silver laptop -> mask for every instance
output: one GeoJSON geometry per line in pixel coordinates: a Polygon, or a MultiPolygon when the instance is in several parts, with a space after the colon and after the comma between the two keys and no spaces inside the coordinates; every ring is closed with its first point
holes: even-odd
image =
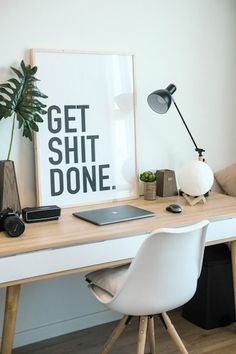
{"type": "Polygon", "coordinates": [[[150,217],[155,215],[155,213],[150,211],[129,205],[123,205],[119,206],[104,208],[95,209],[84,211],[78,212],[74,212],[73,215],[77,217],[92,223],[100,226],[115,223],[132,220],[143,218],[150,217]]]}

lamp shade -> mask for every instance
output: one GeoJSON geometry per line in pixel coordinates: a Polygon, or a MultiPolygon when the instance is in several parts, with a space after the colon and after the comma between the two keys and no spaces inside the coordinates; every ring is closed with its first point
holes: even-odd
{"type": "Polygon", "coordinates": [[[193,197],[203,195],[209,191],[213,184],[214,178],[213,173],[209,166],[205,162],[198,160],[194,160],[189,162],[185,165],[183,167],[180,171],[178,175],[178,180],[180,189],[185,193],[193,197]]]}
{"type": "Polygon", "coordinates": [[[150,94],[147,99],[149,105],[152,110],[158,113],[163,114],[167,112],[170,106],[172,101],[172,97],[171,96],[176,90],[176,89],[175,85],[171,84],[165,89],[156,90],[150,94]]]}

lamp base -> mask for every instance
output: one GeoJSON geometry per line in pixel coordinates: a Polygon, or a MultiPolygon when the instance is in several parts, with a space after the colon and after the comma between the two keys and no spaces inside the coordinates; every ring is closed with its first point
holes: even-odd
{"type": "Polygon", "coordinates": [[[201,195],[197,197],[192,197],[184,193],[182,193],[182,195],[190,206],[193,206],[202,201],[205,205],[206,202],[206,199],[204,195],[201,195]]]}

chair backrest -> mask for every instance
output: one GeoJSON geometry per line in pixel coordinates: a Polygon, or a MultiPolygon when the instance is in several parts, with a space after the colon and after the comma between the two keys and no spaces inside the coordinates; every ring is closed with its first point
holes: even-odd
{"type": "Polygon", "coordinates": [[[197,281],[201,271],[205,242],[206,231],[209,221],[205,220],[193,225],[175,228],[164,228],[156,230],[144,241],[137,254],[130,266],[124,284],[115,296],[108,306],[115,311],[131,315],[144,315],[161,313],[178,307],[190,300],[196,291],[197,281]]]}

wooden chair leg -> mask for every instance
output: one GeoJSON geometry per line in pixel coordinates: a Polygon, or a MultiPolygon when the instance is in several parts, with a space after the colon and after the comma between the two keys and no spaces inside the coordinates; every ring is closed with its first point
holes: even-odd
{"type": "Polygon", "coordinates": [[[140,317],[139,328],[138,340],[137,349],[137,354],[144,354],[146,339],[147,330],[148,320],[148,316],[142,316],[140,317]]]}
{"type": "Polygon", "coordinates": [[[132,317],[132,316],[125,315],[120,321],[117,326],[113,331],[112,333],[102,348],[100,353],[102,354],[106,354],[109,353],[110,350],[113,345],[119,337],[124,330],[127,325],[130,321],[132,317]]]}
{"type": "Polygon", "coordinates": [[[16,321],[18,305],[21,285],[13,285],[15,286],[11,286],[7,287],[6,294],[5,306],[4,321],[2,339],[1,350],[1,354],[11,354],[12,352],[12,348],[15,330],[16,321]]]}
{"type": "Polygon", "coordinates": [[[186,354],[188,354],[188,352],[185,347],[177,332],[170,319],[168,315],[165,312],[161,314],[161,315],[165,324],[169,334],[178,347],[181,353],[186,354]]]}
{"type": "Polygon", "coordinates": [[[156,354],[156,350],[155,337],[154,320],[154,318],[153,316],[149,316],[148,319],[148,335],[150,350],[151,354],[156,354]]]}

